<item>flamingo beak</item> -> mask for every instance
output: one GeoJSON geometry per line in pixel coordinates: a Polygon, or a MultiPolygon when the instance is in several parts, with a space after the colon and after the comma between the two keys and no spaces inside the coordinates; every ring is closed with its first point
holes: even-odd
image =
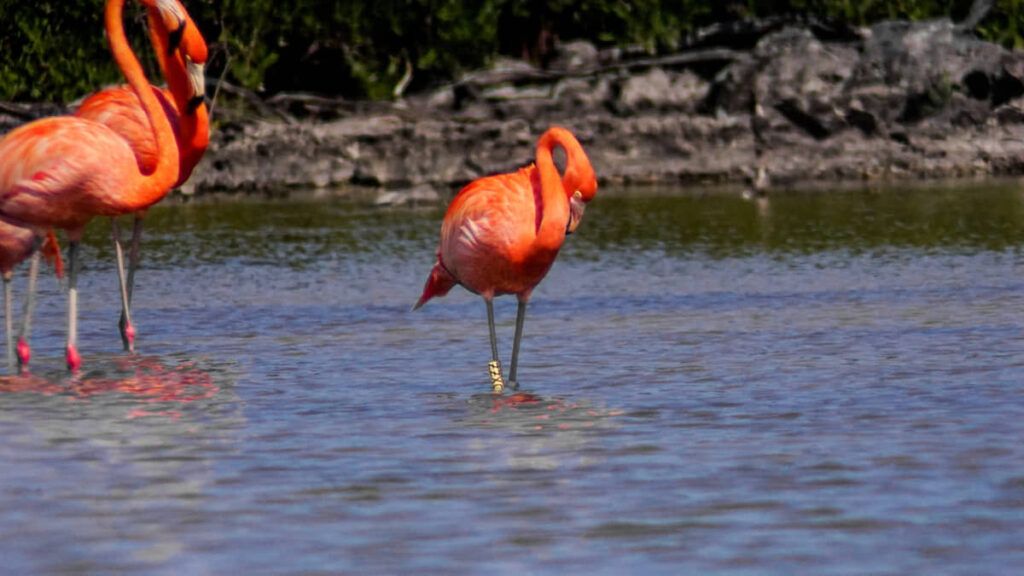
{"type": "Polygon", "coordinates": [[[585,203],[582,199],[582,193],[577,190],[570,199],[570,214],[569,221],[567,225],[566,234],[573,234],[582,220],[585,209],[585,203]]]}
{"type": "Polygon", "coordinates": [[[168,35],[167,55],[169,56],[174,54],[180,46],[184,36],[185,26],[185,21],[178,21],[176,27],[171,29],[168,35]]]}
{"type": "Polygon", "coordinates": [[[177,50],[182,41],[186,24],[186,18],[182,7],[175,0],[157,0],[156,7],[163,21],[164,26],[168,32],[168,56],[177,50]]]}
{"type": "Polygon", "coordinates": [[[205,91],[205,76],[204,65],[195,63],[186,57],[188,75],[192,89],[193,96],[189,102],[188,107],[189,112],[194,112],[198,107],[204,103],[205,91]]]}

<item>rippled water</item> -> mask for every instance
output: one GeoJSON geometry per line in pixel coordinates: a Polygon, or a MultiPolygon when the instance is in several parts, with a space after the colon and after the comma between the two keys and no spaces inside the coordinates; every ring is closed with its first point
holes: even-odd
{"type": "MultiPolygon", "coordinates": [[[[8,573],[459,573],[1006,574],[1024,568],[1024,191],[1011,185],[978,188],[787,194],[757,203],[726,194],[688,195],[603,190],[530,306],[520,376],[527,395],[488,395],[486,315],[480,300],[461,290],[410,313],[431,263],[442,209],[378,209],[355,202],[278,202],[160,207],[151,212],[135,306],[141,354],[131,358],[118,353],[116,283],[105,223],[94,224],[84,258],[81,339],[86,371],[74,380],[61,372],[64,300],[50,277],[43,284],[35,338],[34,377],[0,379],[0,554],[8,573]]],[[[510,346],[514,300],[497,305],[504,355],[510,346]]]]}

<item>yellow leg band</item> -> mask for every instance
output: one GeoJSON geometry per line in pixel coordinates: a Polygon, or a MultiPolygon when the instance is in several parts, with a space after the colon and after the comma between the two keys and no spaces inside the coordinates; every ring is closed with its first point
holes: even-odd
{"type": "Polygon", "coordinates": [[[489,361],[488,367],[492,385],[493,392],[498,393],[502,393],[505,387],[505,383],[502,376],[502,372],[500,362],[496,360],[489,361]]]}

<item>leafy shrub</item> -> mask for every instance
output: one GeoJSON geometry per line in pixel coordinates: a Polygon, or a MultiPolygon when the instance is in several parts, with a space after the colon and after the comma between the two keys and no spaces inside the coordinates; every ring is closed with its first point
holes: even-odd
{"type": "MultiPolygon", "coordinates": [[[[212,47],[208,74],[260,93],[301,90],[356,97],[388,98],[396,84],[410,72],[413,89],[453,78],[500,55],[529,58],[543,63],[550,53],[552,39],[587,39],[599,45],[633,46],[652,52],[674,49],[684,42],[689,31],[716,22],[781,14],[799,14],[860,25],[887,18],[965,17],[971,0],[757,0],[714,2],[699,0],[375,0],[371,2],[347,0],[297,0],[288,4],[266,0],[185,0],[186,5],[212,47]]],[[[102,0],[0,0],[0,100],[70,101],[108,83],[120,81],[102,35],[102,0]]],[[[985,37],[1014,48],[1024,45],[1024,0],[997,0],[995,8],[978,30],[985,37]]],[[[128,5],[129,34],[139,54],[148,53],[141,8],[128,5]]]]}

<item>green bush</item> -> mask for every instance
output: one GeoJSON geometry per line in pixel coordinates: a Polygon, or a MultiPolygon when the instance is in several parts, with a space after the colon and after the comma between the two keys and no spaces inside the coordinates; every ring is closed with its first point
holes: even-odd
{"type": "MultiPolygon", "coordinates": [[[[266,0],[184,0],[211,47],[210,76],[265,94],[292,89],[356,97],[386,98],[409,71],[413,89],[457,77],[461,72],[481,66],[498,55],[529,58],[542,63],[550,56],[551,40],[587,39],[599,45],[637,46],[652,53],[677,48],[692,30],[715,22],[780,14],[809,15],[822,19],[861,25],[888,18],[925,18],[948,15],[961,19],[969,10],[971,0],[738,0],[714,3],[703,0],[408,0],[298,0],[288,4],[266,0]]],[[[102,35],[102,0],[0,0],[0,100],[33,101],[71,101],[105,84],[120,81],[102,35]]],[[[983,36],[1013,48],[1024,45],[1024,0],[997,0],[996,7],[978,29],[983,36]]],[[[127,7],[129,34],[140,53],[149,53],[142,26],[143,12],[137,5],[127,7]]]]}
{"type": "MultiPolygon", "coordinates": [[[[103,4],[99,1],[72,1],[38,0],[31,2],[16,0],[0,0],[0,82],[0,99],[27,101],[71,101],[105,85],[122,81],[108,51],[103,30],[103,4]]],[[[147,54],[139,49],[148,43],[144,33],[144,13],[140,10],[127,10],[126,28],[138,54],[147,54]]],[[[143,57],[143,61],[150,74],[157,68],[151,58],[143,57]]]]}

